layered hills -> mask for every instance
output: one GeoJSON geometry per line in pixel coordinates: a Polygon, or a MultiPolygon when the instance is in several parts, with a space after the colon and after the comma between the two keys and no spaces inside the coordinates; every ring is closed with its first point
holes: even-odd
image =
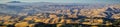
{"type": "Polygon", "coordinates": [[[41,3],[14,3],[0,4],[0,27],[8,26],[8,27],[12,26],[10,27],[50,27],[48,26],[53,27],[58,27],[63,26],[67,27],[71,26],[70,27],[74,26],[77,27],[81,25],[83,26],[81,27],[94,26],[92,25],[96,26],[100,25],[104,27],[107,27],[104,25],[111,26],[115,25],[115,27],[119,25],[120,25],[119,22],[120,16],[120,7],[119,7],[120,5],[119,4],[115,5],[117,4],[86,4],[72,3],[53,3],[43,2],[41,3]],[[115,23],[116,22],[117,22],[119,23],[115,23]]]}

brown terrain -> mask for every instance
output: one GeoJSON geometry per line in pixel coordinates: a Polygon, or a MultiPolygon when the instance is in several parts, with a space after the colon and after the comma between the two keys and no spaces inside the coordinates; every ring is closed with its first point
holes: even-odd
{"type": "MultiPolygon", "coordinates": [[[[51,13],[37,13],[29,15],[26,15],[23,11],[23,15],[21,12],[19,15],[12,15],[1,13],[0,14],[0,27],[120,27],[120,5],[116,5],[114,6],[115,5],[107,7],[101,8],[96,8],[92,9],[94,8],[88,9],[65,9],[67,10],[57,9],[53,11],[55,12],[51,13]]],[[[53,8],[52,6],[51,9],[53,8]]],[[[63,8],[65,7],[60,7],[63,8]]]]}

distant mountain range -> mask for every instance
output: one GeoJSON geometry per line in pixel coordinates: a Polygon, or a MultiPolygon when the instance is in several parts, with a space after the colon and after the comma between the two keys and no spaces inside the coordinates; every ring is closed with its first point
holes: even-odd
{"type": "Polygon", "coordinates": [[[110,4],[89,4],[75,3],[54,3],[44,2],[30,3],[23,3],[19,1],[11,1],[13,2],[9,2],[5,4],[0,4],[0,13],[13,14],[18,14],[16,15],[20,14],[24,14],[22,13],[27,14],[31,14],[43,12],[45,13],[46,12],[52,12],[50,13],[54,12],[52,13],[56,12],[53,10],[60,10],[73,9],[93,9],[102,8],[110,6],[110,4]]]}

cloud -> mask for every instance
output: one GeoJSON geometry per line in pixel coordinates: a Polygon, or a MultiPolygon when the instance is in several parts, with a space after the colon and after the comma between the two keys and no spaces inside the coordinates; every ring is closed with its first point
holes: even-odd
{"type": "Polygon", "coordinates": [[[5,3],[11,1],[9,0],[0,0],[0,3],[5,3]]]}
{"type": "Polygon", "coordinates": [[[2,2],[7,1],[11,1],[9,0],[0,0],[2,2]]]}
{"type": "Polygon", "coordinates": [[[10,1],[8,0],[0,0],[1,1],[10,1]]]}

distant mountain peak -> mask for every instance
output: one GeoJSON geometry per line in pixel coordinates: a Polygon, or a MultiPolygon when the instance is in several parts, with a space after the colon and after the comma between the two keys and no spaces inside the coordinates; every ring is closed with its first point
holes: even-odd
{"type": "Polygon", "coordinates": [[[19,1],[9,1],[11,2],[7,2],[10,3],[22,3],[19,1]]]}

